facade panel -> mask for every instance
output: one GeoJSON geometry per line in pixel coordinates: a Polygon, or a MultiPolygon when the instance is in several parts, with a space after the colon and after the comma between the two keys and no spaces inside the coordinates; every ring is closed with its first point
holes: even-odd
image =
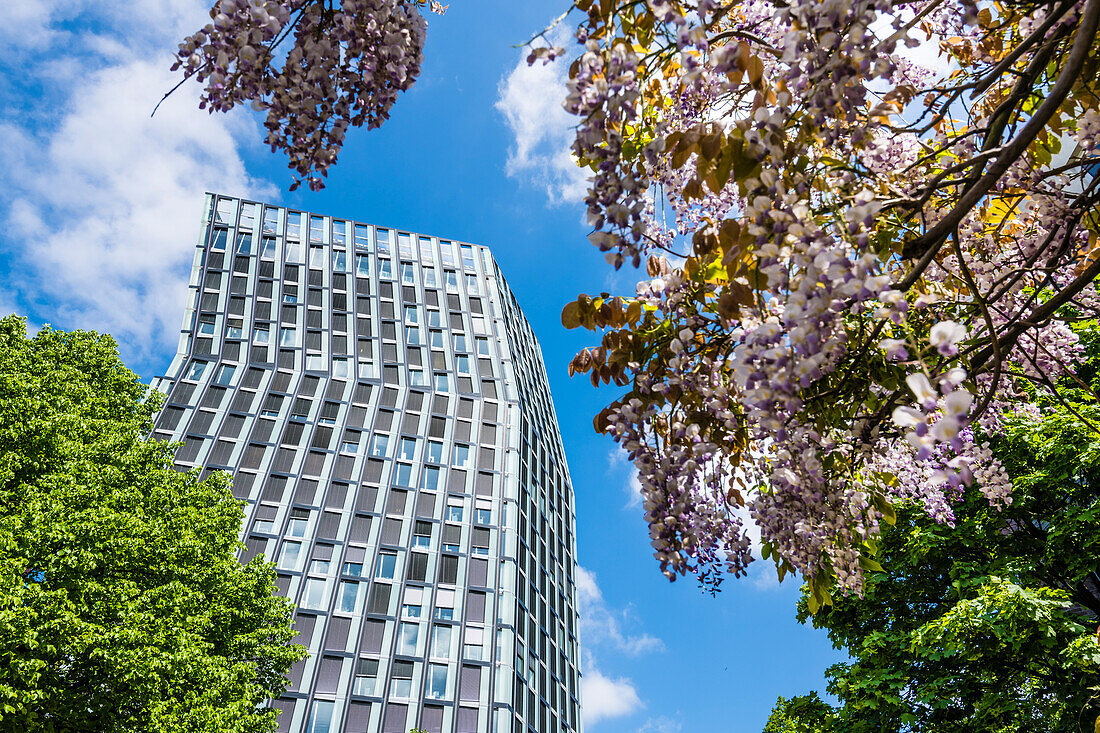
{"type": "Polygon", "coordinates": [[[311,656],[291,670],[292,687],[278,703],[281,731],[404,733],[415,726],[434,733],[551,733],[580,730],[573,494],[539,345],[488,248],[210,194],[206,201],[177,356],[154,386],[168,396],[153,433],[159,439],[181,441],[177,464],[232,472],[235,495],[246,502],[243,560],[262,554],[277,564],[279,590],[297,603],[295,625],[311,656]]]}

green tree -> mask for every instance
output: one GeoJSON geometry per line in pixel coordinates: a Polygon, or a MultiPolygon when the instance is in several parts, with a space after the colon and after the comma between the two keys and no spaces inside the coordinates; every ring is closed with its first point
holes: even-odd
{"type": "Polygon", "coordinates": [[[954,525],[937,523],[914,506],[899,506],[896,524],[883,532],[878,554],[883,570],[869,573],[865,595],[834,598],[834,605],[811,615],[806,594],[799,605],[798,618],[825,629],[836,646],[847,648],[851,660],[828,669],[828,691],[840,701],[835,709],[803,702],[810,698],[779,699],[767,730],[786,733],[911,731],[955,733],[971,731],[1030,732],[1093,731],[1100,713],[1100,467],[1100,408],[1092,396],[1100,385],[1095,335],[1089,339],[1092,358],[1065,390],[1067,402],[1041,404],[1044,417],[1039,421],[1018,419],[1001,435],[990,439],[994,454],[1003,462],[1013,482],[1012,504],[1000,512],[976,492],[966,492],[954,508],[954,525]]]}
{"type": "Polygon", "coordinates": [[[2,730],[127,732],[132,731],[266,731],[275,729],[275,711],[262,703],[282,692],[288,667],[304,655],[303,647],[292,645],[291,604],[274,594],[274,570],[258,559],[241,566],[235,556],[243,513],[221,473],[201,481],[196,472],[180,473],[171,466],[175,446],[147,439],[158,399],[143,400],[145,386],[122,364],[113,338],[89,332],[64,333],[46,328],[28,340],[24,321],[13,316],[0,320],[0,726],[2,730]]]}

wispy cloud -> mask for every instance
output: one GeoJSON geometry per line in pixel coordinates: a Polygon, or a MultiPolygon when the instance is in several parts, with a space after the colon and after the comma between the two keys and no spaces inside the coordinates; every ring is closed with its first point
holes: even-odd
{"type": "Polygon", "coordinates": [[[589,649],[602,647],[632,656],[663,650],[665,645],[661,640],[647,633],[631,634],[623,631],[624,627],[638,626],[638,621],[631,606],[618,610],[610,608],[603,597],[594,574],[583,567],[577,567],[577,589],[580,619],[580,629],[582,645],[589,649]]]}
{"type": "Polygon", "coordinates": [[[647,720],[642,727],[638,729],[638,733],[680,733],[682,727],[680,723],[665,716],[661,716],[647,720]]]}
{"type": "MultiPolygon", "coordinates": [[[[503,115],[515,139],[509,151],[506,170],[509,176],[528,179],[533,185],[544,188],[551,203],[577,202],[583,199],[586,188],[586,169],[579,169],[570,151],[576,119],[560,106],[568,93],[566,83],[568,62],[562,59],[549,64],[540,62],[528,67],[524,49],[512,71],[499,83],[496,107],[503,115]]],[[[552,39],[555,45],[567,45],[570,41],[564,23],[555,29],[552,39]]]]}
{"type": "Polygon", "coordinates": [[[627,477],[624,486],[624,491],[627,496],[626,508],[631,509],[641,508],[643,501],[638,470],[636,466],[627,459],[627,455],[623,450],[616,448],[609,453],[609,470],[614,473],[619,473],[625,468],[627,472],[627,477]]]}
{"type": "Polygon", "coordinates": [[[0,111],[0,182],[8,192],[3,208],[10,225],[1,238],[17,284],[11,300],[43,321],[112,332],[130,358],[144,359],[172,348],[177,341],[204,190],[218,190],[244,195],[275,197],[277,189],[248,175],[241,157],[242,141],[260,139],[255,125],[244,115],[210,115],[197,108],[198,87],[185,84],[150,118],[152,107],[178,80],[169,70],[173,41],[203,24],[203,3],[148,0],[126,4],[125,18],[119,8],[76,0],[32,0],[10,19],[18,25],[4,28],[9,37],[24,31],[23,41],[0,50],[0,62],[33,69],[17,105],[18,113],[0,111]],[[63,22],[77,17],[89,31],[80,35],[66,29],[63,22]],[[24,63],[29,55],[41,58],[41,63],[24,63]],[[41,90],[37,98],[26,92],[35,86],[41,90]]]}

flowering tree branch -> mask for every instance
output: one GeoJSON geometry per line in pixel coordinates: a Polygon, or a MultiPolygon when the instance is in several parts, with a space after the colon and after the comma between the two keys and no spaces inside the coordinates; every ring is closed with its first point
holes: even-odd
{"type": "Polygon", "coordinates": [[[440,15],[448,8],[435,0],[312,0],[217,0],[210,12],[212,22],[181,42],[173,69],[183,69],[185,80],[194,76],[205,85],[199,107],[223,113],[246,101],[266,114],[267,141],[273,151],[285,151],[296,177],[291,190],[304,182],[313,190],[322,189],[327,171],[335,163],[348,128],[366,125],[369,130],[383,124],[399,93],[410,88],[420,73],[426,24],[419,10],[426,5],[440,15]],[[293,46],[283,58],[278,48],[287,38],[293,38],[293,46]]]}
{"type": "Polygon", "coordinates": [[[1064,144],[1082,159],[1095,154],[1099,133],[1097,39],[1100,0],[1004,4],[981,9],[967,2],[888,3],[877,0],[738,2],[649,0],[645,3],[578,0],[580,57],[573,65],[567,109],[579,116],[574,155],[594,171],[587,200],[593,240],[614,266],[647,261],[647,276],[632,297],[582,297],[563,311],[563,324],[605,331],[601,345],[578,354],[571,368],[629,388],[595,422],[622,444],[639,469],[655,554],[668,577],[692,573],[711,586],[726,572],[740,575],[748,561],[741,507],[747,507],[780,574],[796,570],[811,582],[815,604],[829,603],[831,592],[858,593],[873,558],[880,521],[892,521],[892,502],[915,502],[941,521],[951,521],[951,504],[969,485],[999,506],[1011,501],[1005,476],[980,439],[1010,414],[1030,414],[1036,380],[1054,389],[1080,354],[1068,321],[1100,313],[1095,184],[1085,160],[1054,162],[1064,144]],[[940,47],[947,70],[925,69],[903,53],[924,38],[940,47]],[[675,264],[658,256],[661,250],[680,253],[675,264]]]}

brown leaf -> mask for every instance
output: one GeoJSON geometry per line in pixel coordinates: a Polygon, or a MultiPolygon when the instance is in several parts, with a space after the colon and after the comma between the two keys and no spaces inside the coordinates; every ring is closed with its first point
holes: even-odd
{"type": "Polygon", "coordinates": [[[567,304],[563,309],[561,316],[561,320],[564,327],[568,329],[573,329],[581,326],[580,309],[580,304],[577,300],[567,304]]]}
{"type": "Polygon", "coordinates": [[[717,157],[719,152],[724,141],[724,136],[720,130],[716,130],[700,139],[699,146],[701,156],[702,156],[713,162],[717,157]]]}
{"type": "Polygon", "coordinates": [[[703,199],[703,193],[701,184],[698,178],[693,178],[684,186],[683,195],[685,200],[698,199],[703,199]]]}
{"type": "Polygon", "coordinates": [[[750,86],[755,89],[762,90],[763,65],[758,57],[754,56],[750,59],[746,69],[749,79],[750,86]]]}

